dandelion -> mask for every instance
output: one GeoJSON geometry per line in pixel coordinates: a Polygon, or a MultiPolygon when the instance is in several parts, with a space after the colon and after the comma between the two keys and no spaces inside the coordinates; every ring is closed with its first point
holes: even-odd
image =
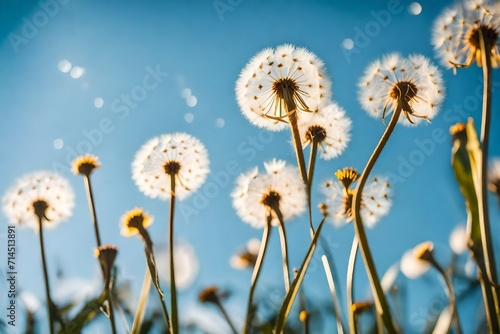
{"type": "Polygon", "coordinates": [[[321,105],[330,99],[330,92],[331,82],[326,76],[323,62],[314,54],[303,48],[298,48],[292,45],[286,44],[273,49],[266,49],[257,54],[242,71],[236,83],[236,97],[241,110],[247,119],[253,124],[272,131],[279,131],[285,129],[287,122],[291,131],[299,168],[304,183],[308,185],[308,179],[300,135],[297,123],[299,119],[304,120],[318,112],[321,105]]]}
{"type": "Polygon", "coordinates": [[[443,65],[448,68],[457,68],[470,66],[475,60],[478,66],[483,66],[483,50],[494,68],[498,67],[500,63],[500,56],[498,50],[498,39],[500,31],[500,7],[494,3],[486,0],[466,0],[444,10],[440,16],[435,21],[432,33],[432,43],[443,65]]]}
{"type": "Polygon", "coordinates": [[[202,186],[209,172],[209,163],[207,150],[201,141],[186,133],[174,133],[152,138],[138,151],[132,164],[132,176],[140,191],[151,198],[170,199],[169,224],[168,228],[170,260],[170,282],[172,317],[172,329],[175,334],[178,330],[177,301],[174,256],[174,224],[175,198],[182,200],[202,186]]]}
{"type": "Polygon", "coordinates": [[[17,180],[13,186],[9,188],[3,198],[3,208],[8,220],[15,224],[22,226],[28,226],[39,232],[40,249],[43,267],[50,334],[54,333],[54,326],[53,322],[55,309],[51,296],[50,289],[50,285],[46,261],[43,233],[43,227],[52,228],[71,215],[74,202],[74,197],[72,189],[67,180],[56,173],[45,171],[39,171],[24,176],[17,180]]]}
{"type": "Polygon", "coordinates": [[[132,177],[140,191],[152,198],[169,199],[172,194],[171,187],[175,183],[175,197],[182,200],[201,187],[205,181],[209,171],[209,163],[207,151],[202,142],[190,135],[185,133],[174,133],[155,137],[146,142],[136,154],[135,158],[132,164],[132,177]],[[175,179],[173,183],[171,179],[175,179]]]}
{"type": "Polygon", "coordinates": [[[452,232],[449,237],[449,243],[450,247],[455,254],[461,254],[468,250],[468,235],[466,230],[465,227],[461,226],[457,226],[452,232]]]}
{"type": "Polygon", "coordinates": [[[325,160],[329,160],[338,157],[346,148],[350,140],[350,131],[352,122],[346,115],[344,110],[334,102],[330,102],[323,107],[321,107],[320,112],[315,113],[313,117],[308,120],[303,122],[299,122],[299,131],[301,134],[301,139],[304,146],[309,145],[313,146],[317,145],[321,148],[320,153],[320,157],[325,160]]]}
{"type": "Polygon", "coordinates": [[[235,188],[232,194],[233,201],[233,205],[241,219],[245,222],[256,228],[264,228],[268,215],[272,215],[272,225],[279,225],[279,220],[278,215],[282,216],[283,221],[287,221],[301,214],[305,211],[307,199],[305,186],[300,177],[299,171],[295,168],[287,165],[285,161],[274,159],[264,164],[265,169],[265,173],[259,173],[257,168],[252,169],[238,177],[235,188]]]}
{"type": "Polygon", "coordinates": [[[253,238],[248,241],[244,250],[237,253],[230,258],[230,264],[233,268],[242,270],[249,268],[254,268],[256,264],[259,250],[261,245],[261,241],[257,238],[253,238]]]}
{"type": "Polygon", "coordinates": [[[274,131],[279,131],[285,129],[288,116],[295,114],[313,113],[317,111],[322,102],[329,100],[331,83],[326,75],[323,62],[308,50],[285,44],[273,49],[265,49],[256,55],[246,66],[242,71],[236,83],[236,95],[237,101],[244,115],[253,124],[274,131]]]}
{"type": "Polygon", "coordinates": [[[103,275],[104,281],[104,288],[106,295],[107,307],[112,333],[116,333],[115,321],[113,304],[114,305],[112,293],[112,271],[117,254],[118,250],[117,246],[111,245],[103,245],[98,247],[95,251],[96,256],[99,260],[101,267],[103,275]]]}
{"type": "Polygon", "coordinates": [[[500,205],[500,158],[497,158],[492,160],[489,167],[488,174],[488,186],[489,190],[495,194],[498,198],[499,202],[499,207],[500,205]]]}
{"type": "Polygon", "coordinates": [[[13,186],[7,190],[3,198],[3,211],[9,221],[22,227],[30,227],[36,230],[39,229],[38,223],[40,219],[44,220],[44,227],[49,228],[53,228],[66,219],[71,216],[74,205],[74,193],[69,183],[66,179],[55,173],[47,171],[39,171],[24,176],[17,180],[13,186]]]}
{"type": "Polygon", "coordinates": [[[153,223],[153,217],[148,212],[141,208],[137,207],[123,214],[120,220],[121,232],[122,236],[127,237],[135,235],[140,235],[145,245],[144,249],[145,249],[146,260],[149,270],[151,278],[154,283],[160,299],[166,323],[167,329],[170,330],[170,319],[165,304],[163,291],[161,289],[158,276],[158,269],[153,250],[153,243],[146,229],[148,227],[153,223]]]}
{"type": "Polygon", "coordinates": [[[234,334],[238,333],[234,325],[228,315],[222,304],[221,299],[221,293],[216,286],[210,286],[206,288],[199,294],[198,299],[201,303],[210,303],[216,305],[234,334]]]}
{"type": "Polygon", "coordinates": [[[90,181],[90,175],[95,169],[100,167],[99,159],[96,155],[87,154],[78,157],[73,160],[72,165],[72,170],[75,175],[79,174],[84,177],[84,182],[86,190],[89,207],[92,218],[96,240],[97,247],[101,247],[101,242],[95,205],[92,188],[92,185],[90,181]]]}
{"type": "Polygon", "coordinates": [[[449,301],[449,305],[451,312],[453,315],[451,321],[453,321],[455,325],[457,333],[461,333],[461,327],[457,311],[456,298],[453,285],[451,280],[444,270],[435,259],[433,251],[434,250],[434,246],[432,242],[423,242],[405,253],[402,258],[400,264],[400,268],[404,275],[411,279],[415,279],[423,275],[432,267],[438,271],[445,283],[449,301]]]}
{"type": "Polygon", "coordinates": [[[405,125],[414,125],[419,123],[422,119],[428,121],[436,115],[444,98],[444,87],[440,71],[425,57],[421,55],[412,55],[405,59],[399,53],[392,53],[374,62],[368,67],[359,83],[359,99],[363,109],[368,112],[371,117],[384,119],[386,114],[398,111],[398,117],[402,110],[404,116],[397,119],[405,125]]]}
{"type": "MultiPolygon", "coordinates": [[[[354,192],[352,188],[359,175],[354,168],[345,168],[335,173],[337,180],[330,180],[324,183],[322,191],[326,198],[324,203],[321,206],[325,212],[329,220],[334,226],[339,227],[353,220],[352,207],[352,203],[354,192]]],[[[374,178],[372,182],[366,186],[362,195],[361,212],[363,220],[367,227],[374,227],[379,220],[389,212],[391,205],[391,201],[392,189],[386,177],[379,176],[374,178]]]]}

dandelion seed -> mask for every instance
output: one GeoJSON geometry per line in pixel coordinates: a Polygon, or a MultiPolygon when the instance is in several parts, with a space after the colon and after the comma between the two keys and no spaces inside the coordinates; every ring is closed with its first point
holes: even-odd
{"type": "Polygon", "coordinates": [[[66,219],[71,216],[74,203],[74,193],[68,181],[58,174],[48,171],[39,171],[24,176],[17,180],[12,187],[8,189],[3,198],[3,211],[10,222],[22,226],[30,227],[38,231],[39,220],[39,216],[46,219],[44,227],[53,228],[66,219]]]}
{"type": "Polygon", "coordinates": [[[425,57],[421,55],[414,55],[404,58],[396,53],[385,56],[382,60],[377,60],[368,67],[359,83],[359,99],[363,109],[368,112],[370,116],[384,120],[385,116],[396,110],[399,105],[403,113],[398,120],[405,125],[414,125],[419,123],[423,120],[429,121],[437,114],[444,97],[444,86],[440,71],[425,57]]]}
{"type": "Polygon", "coordinates": [[[306,49],[287,44],[279,46],[275,49],[265,49],[257,54],[246,66],[242,71],[236,83],[236,95],[238,103],[244,115],[253,124],[274,131],[280,131],[286,127],[287,117],[294,113],[302,115],[316,112],[322,103],[329,100],[331,83],[326,75],[323,62],[306,49]]]}
{"type": "Polygon", "coordinates": [[[485,50],[489,53],[491,61],[492,67],[497,68],[500,63],[500,56],[498,50],[498,39],[500,31],[500,7],[494,3],[486,0],[466,0],[449,8],[445,9],[439,17],[435,21],[432,33],[432,43],[443,65],[448,68],[457,68],[470,66],[475,60],[478,66],[482,67],[481,44],[481,37],[484,41],[485,50]]]}
{"type": "Polygon", "coordinates": [[[236,186],[232,194],[233,201],[233,205],[241,219],[256,228],[263,228],[270,213],[273,215],[272,225],[278,225],[278,219],[272,209],[273,206],[278,206],[285,221],[300,215],[305,211],[307,202],[307,196],[305,185],[297,168],[288,166],[285,161],[274,159],[264,164],[265,168],[265,173],[259,173],[257,168],[252,169],[244,174],[240,175],[236,182],[236,186]]]}
{"type": "MultiPolygon", "coordinates": [[[[332,179],[324,183],[322,191],[326,198],[320,209],[324,212],[328,219],[334,226],[339,227],[353,220],[352,203],[354,193],[353,184],[359,176],[356,170],[352,168],[344,168],[343,170],[339,170],[335,173],[337,180],[332,179]]],[[[374,178],[370,184],[366,185],[363,191],[361,201],[361,213],[363,221],[367,227],[374,227],[379,220],[389,212],[391,205],[391,200],[392,190],[386,177],[379,176],[374,178]]]]}
{"type": "Polygon", "coordinates": [[[209,163],[207,150],[201,141],[186,133],[174,133],[152,138],[138,151],[132,164],[132,177],[140,191],[151,198],[170,199],[170,175],[174,175],[176,182],[176,191],[175,196],[181,200],[185,198],[202,186],[209,172],[209,163]]]}
{"type": "Polygon", "coordinates": [[[321,158],[328,160],[335,158],[342,154],[350,140],[350,131],[352,122],[345,114],[344,110],[334,102],[330,102],[320,108],[318,112],[312,117],[306,121],[299,121],[299,131],[301,135],[301,139],[304,146],[312,144],[316,141],[321,149],[320,154],[321,158]]]}
{"type": "Polygon", "coordinates": [[[433,245],[431,242],[423,242],[412,249],[405,252],[400,262],[400,267],[403,274],[407,277],[411,279],[415,279],[421,276],[427,272],[431,267],[431,263],[426,259],[431,255],[432,257],[433,245]]]}

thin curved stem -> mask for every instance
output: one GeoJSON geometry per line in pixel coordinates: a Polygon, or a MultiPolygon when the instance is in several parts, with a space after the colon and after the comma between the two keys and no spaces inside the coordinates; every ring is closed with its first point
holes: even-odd
{"type": "Polygon", "coordinates": [[[92,188],[90,180],[90,175],[84,175],[84,182],[85,184],[89,208],[92,218],[94,229],[96,240],[97,247],[101,247],[101,242],[98,224],[97,216],[95,208],[95,204],[93,194],[92,188]]]}
{"type": "Polygon", "coordinates": [[[109,317],[111,325],[112,333],[115,334],[117,333],[115,323],[115,319],[113,305],[111,291],[110,286],[106,287],[106,292],[109,309],[109,317]]]}
{"type": "Polygon", "coordinates": [[[234,325],[228,315],[225,309],[221,303],[220,300],[217,299],[215,303],[218,307],[224,318],[230,327],[233,334],[237,334],[238,333],[234,325]]]}
{"type": "Polygon", "coordinates": [[[50,292],[50,286],[46,260],[44,244],[43,231],[43,217],[38,216],[39,228],[39,235],[40,247],[43,269],[45,286],[46,298],[46,302],[48,311],[49,329],[51,334],[55,333],[54,332],[53,317],[54,319],[53,308],[53,304],[50,292]]]}
{"type": "Polygon", "coordinates": [[[269,215],[266,222],[264,226],[262,238],[260,247],[256,261],[253,271],[250,288],[248,301],[247,306],[246,317],[243,329],[243,334],[248,333],[251,325],[251,314],[253,311],[253,299],[254,293],[256,286],[260,273],[261,268],[266,252],[270,234],[271,230],[271,225],[272,217],[273,216],[269,215]]]}
{"type": "Polygon", "coordinates": [[[353,308],[354,302],[354,275],[355,267],[359,245],[357,236],[354,235],[350,253],[347,271],[346,289],[347,297],[347,304],[349,315],[349,325],[351,333],[357,333],[357,324],[353,308]]]}
{"type": "Polygon", "coordinates": [[[271,208],[275,213],[278,219],[279,223],[278,228],[280,237],[280,241],[283,263],[282,262],[284,279],[285,292],[288,293],[290,286],[290,275],[288,255],[287,237],[286,236],[285,226],[282,214],[280,208],[279,210],[279,205],[276,205],[271,208]]]}
{"type": "Polygon", "coordinates": [[[326,255],[322,255],[322,261],[330,290],[332,296],[333,302],[333,309],[336,320],[337,330],[338,334],[344,334],[344,328],[342,322],[342,317],[340,312],[340,308],[337,297],[336,293],[336,289],[333,277],[331,271],[329,263],[326,255]]]}
{"type": "Polygon", "coordinates": [[[310,154],[308,168],[307,182],[308,200],[308,210],[310,225],[310,230],[311,238],[313,237],[315,232],[314,229],[312,215],[312,209],[311,196],[314,174],[316,161],[319,142],[314,137],[310,145],[310,154]]]}
{"type": "Polygon", "coordinates": [[[399,119],[402,110],[402,106],[399,102],[384,133],[369,160],[359,180],[354,194],[353,205],[353,214],[355,230],[367,272],[374,298],[376,310],[382,318],[385,327],[390,334],[398,332],[396,325],[393,321],[390,313],[390,309],[381,286],[365,232],[361,214],[361,198],[363,189],[370,173],[393,131],[399,119]]]}
{"type": "Polygon", "coordinates": [[[457,334],[461,334],[462,332],[457,309],[456,296],[453,285],[449,277],[442,268],[435,260],[431,260],[430,262],[435,269],[439,272],[443,279],[445,283],[448,294],[449,302],[456,331],[457,334]]]}
{"type": "Polygon", "coordinates": [[[179,330],[178,323],[177,300],[177,295],[175,277],[174,249],[174,224],[175,202],[175,174],[171,172],[170,177],[170,199],[169,222],[169,255],[170,277],[171,312],[171,324],[173,334],[177,334],[179,330]]]}
{"type": "Polygon", "coordinates": [[[488,193],[487,182],[488,160],[491,114],[491,98],[492,76],[491,77],[492,68],[490,54],[490,46],[485,45],[484,37],[481,29],[478,29],[480,36],[480,40],[483,74],[483,100],[482,113],[481,136],[481,145],[482,149],[480,169],[480,194],[478,203],[480,212],[479,221],[482,238],[482,245],[487,276],[491,282],[495,304],[497,318],[498,320],[500,309],[500,292],[497,288],[498,280],[495,257],[491,235],[489,216],[488,193]]]}

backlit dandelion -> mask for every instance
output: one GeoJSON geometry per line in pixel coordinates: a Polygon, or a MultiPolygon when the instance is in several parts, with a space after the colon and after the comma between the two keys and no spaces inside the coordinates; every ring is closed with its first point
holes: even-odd
{"type": "MultiPolygon", "coordinates": [[[[321,207],[326,214],[329,220],[334,226],[338,227],[353,220],[352,209],[352,202],[354,193],[353,186],[359,175],[355,169],[351,168],[345,168],[336,172],[337,180],[330,180],[324,183],[322,191],[325,196],[325,200],[321,207]]],[[[391,201],[392,189],[386,177],[379,176],[374,178],[372,182],[365,187],[362,194],[361,211],[364,223],[369,227],[374,227],[379,220],[389,212],[391,205],[391,201]]]]}
{"type": "Polygon", "coordinates": [[[433,250],[433,244],[429,242],[424,242],[409,250],[405,252],[401,259],[400,264],[400,268],[402,272],[406,277],[411,279],[415,279],[423,275],[431,268],[431,264],[426,258],[427,254],[433,250]]]}
{"type": "Polygon", "coordinates": [[[333,159],[342,154],[350,140],[350,131],[352,122],[346,115],[344,110],[334,102],[330,102],[321,107],[319,112],[315,113],[314,116],[305,121],[299,121],[299,130],[303,145],[318,145],[320,149],[320,157],[326,160],[333,159]]]}
{"type": "Polygon", "coordinates": [[[245,117],[253,124],[274,131],[282,130],[286,127],[287,117],[295,113],[302,115],[306,113],[316,112],[323,101],[327,101],[331,95],[330,90],[331,84],[326,75],[323,62],[314,54],[306,49],[287,44],[279,46],[275,49],[268,48],[258,53],[246,66],[242,71],[236,83],[236,95],[237,101],[245,117]]]}
{"type": "Polygon", "coordinates": [[[482,56],[481,45],[484,41],[484,48],[491,62],[491,66],[495,68],[499,66],[500,62],[500,56],[498,50],[498,39],[500,31],[500,8],[496,3],[485,0],[466,0],[444,10],[440,16],[435,21],[432,33],[432,43],[443,65],[448,68],[467,67],[471,65],[475,60],[478,66],[482,66],[483,61],[482,56]]]}
{"type": "Polygon", "coordinates": [[[495,194],[498,198],[499,202],[499,207],[500,205],[500,158],[496,158],[491,161],[488,172],[488,186],[489,190],[495,194]]]}
{"type": "Polygon", "coordinates": [[[146,229],[148,227],[153,224],[154,217],[142,208],[137,207],[131,210],[130,210],[123,214],[120,220],[121,232],[121,236],[128,237],[139,234],[142,229],[146,229]]]}
{"type": "Polygon", "coordinates": [[[87,176],[91,174],[93,170],[100,167],[101,166],[98,157],[94,155],[88,154],[77,157],[73,160],[72,165],[72,170],[74,174],[81,174],[87,176]]]}
{"type": "Polygon", "coordinates": [[[279,208],[284,219],[286,221],[301,214],[305,211],[307,202],[307,196],[304,184],[297,168],[287,165],[285,161],[274,159],[264,164],[265,168],[265,172],[259,173],[257,167],[243,174],[237,179],[236,186],[232,194],[233,201],[233,205],[242,220],[256,228],[260,228],[264,227],[268,216],[273,215],[272,225],[278,225],[278,218],[274,210],[275,207],[279,208]]]}
{"type": "Polygon", "coordinates": [[[422,120],[430,120],[437,114],[444,97],[444,86],[440,71],[425,57],[421,55],[412,55],[405,59],[399,53],[393,53],[373,62],[365,71],[364,75],[359,83],[359,99],[363,109],[368,112],[371,117],[384,119],[385,115],[398,110],[403,112],[404,117],[399,117],[399,121],[406,125],[417,124],[422,120]]]}
{"type": "Polygon", "coordinates": [[[61,176],[55,173],[47,171],[39,171],[24,176],[17,180],[5,193],[3,199],[3,210],[7,218],[11,223],[18,224],[23,227],[26,226],[38,230],[38,221],[39,217],[44,219],[44,227],[51,228],[57,226],[57,224],[71,216],[74,203],[74,193],[68,181],[61,176]]]}
{"type": "Polygon", "coordinates": [[[153,198],[168,199],[171,195],[171,177],[174,177],[176,185],[175,196],[181,200],[202,186],[209,172],[209,163],[207,150],[201,141],[186,133],[173,133],[155,137],[145,143],[137,153],[132,164],[132,177],[140,191],[146,195],[153,198]]]}

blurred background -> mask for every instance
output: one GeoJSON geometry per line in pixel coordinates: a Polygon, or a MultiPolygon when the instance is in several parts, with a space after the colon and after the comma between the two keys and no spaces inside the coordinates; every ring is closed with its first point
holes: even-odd
{"type": "MultiPolygon", "coordinates": [[[[80,153],[98,154],[103,166],[93,174],[94,193],[103,242],[118,245],[119,282],[130,286],[128,302],[135,308],[146,266],[142,242],[137,238],[123,238],[119,232],[119,219],[125,211],[141,205],[156,218],[149,230],[159,253],[167,242],[168,202],[146,198],[131,180],[131,163],[135,153],[151,136],[180,131],[188,132],[203,141],[209,152],[211,173],[203,187],[176,207],[176,237],[188,254],[182,262],[187,279],[179,294],[180,316],[184,324],[196,322],[201,333],[229,333],[229,329],[214,307],[197,302],[198,292],[212,284],[230,293],[224,303],[238,328],[243,322],[251,272],[233,269],[229,260],[235,252],[244,250],[247,240],[261,237],[261,232],[240,221],[232,207],[230,195],[238,174],[275,157],[295,164],[295,156],[288,131],[272,133],[254,127],[242,115],[235,100],[234,85],[242,68],[260,49],[290,43],[307,48],[323,60],[333,83],[333,97],[346,111],[353,122],[352,139],[346,152],[336,160],[318,161],[313,194],[313,206],[323,201],[319,188],[337,169],[349,166],[362,170],[384,129],[382,122],[369,117],[359,106],[357,83],[367,65],[384,54],[397,51],[406,56],[413,53],[423,54],[437,62],[430,41],[433,22],[449,2],[415,2],[404,0],[374,1],[266,1],[226,0],[180,1],[52,0],[30,1],[0,0],[0,139],[1,165],[0,190],[3,194],[19,176],[37,170],[55,170],[69,179],[77,196],[73,217],[45,234],[49,272],[56,301],[62,303],[77,297],[80,301],[97,295],[101,286],[99,267],[92,251],[95,243],[82,177],[72,175],[69,162],[80,153]]],[[[442,68],[448,97],[434,122],[413,128],[398,126],[373,172],[390,176],[395,194],[391,211],[368,235],[380,276],[399,261],[404,252],[426,239],[434,242],[438,259],[445,267],[453,256],[447,241],[454,228],[466,225],[465,205],[450,167],[449,126],[470,116],[480,119],[482,79],[481,72],[475,65],[456,74],[442,68]]],[[[396,280],[398,301],[394,306],[406,333],[422,333],[428,322],[437,317],[447,302],[440,278],[433,271],[413,282],[399,274],[396,280]]],[[[37,235],[31,230],[17,229],[17,291],[26,293],[23,299],[18,296],[18,312],[15,333],[24,331],[26,305],[31,305],[41,333],[47,328],[44,304],[44,287],[37,235]]],[[[303,285],[315,333],[335,333],[331,302],[318,248],[303,285]]],[[[284,294],[278,234],[274,232],[257,291],[264,318],[277,312],[284,294]]],[[[323,238],[332,253],[340,283],[342,310],[345,320],[345,275],[353,233],[352,224],[336,229],[330,224],[323,229],[323,238]]],[[[291,267],[299,267],[310,241],[306,215],[287,224],[291,267]]],[[[479,289],[475,289],[460,301],[459,310],[466,333],[472,332],[485,316],[479,289]]],[[[6,245],[7,221],[3,216],[0,232],[1,304],[6,306],[6,245]]],[[[493,93],[491,156],[500,156],[499,108],[500,95],[493,93]]],[[[365,269],[359,260],[355,282],[357,300],[371,300],[365,269]]],[[[490,200],[494,243],[499,249],[499,210],[495,197],[490,200]]],[[[102,316],[85,328],[86,333],[108,332],[109,324],[102,316]]],[[[475,277],[465,253],[456,259],[469,277],[475,277]]],[[[457,290],[466,291],[468,282],[456,279],[457,290]]],[[[153,290],[149,312],[158,304],[153,290]]],[[[499,89],[500,77],[494,71],[494,88],[499,89]]],[[[318,224],[322,216],[315,210],[315,220],[318,224]]],[[[289,319],[298,324],[296,311],[289,319]]],[[[367,331],[373,317],[365,318],[367,331]]],[[[161,281],[166,291],[169,283],[161,281]]]]}

